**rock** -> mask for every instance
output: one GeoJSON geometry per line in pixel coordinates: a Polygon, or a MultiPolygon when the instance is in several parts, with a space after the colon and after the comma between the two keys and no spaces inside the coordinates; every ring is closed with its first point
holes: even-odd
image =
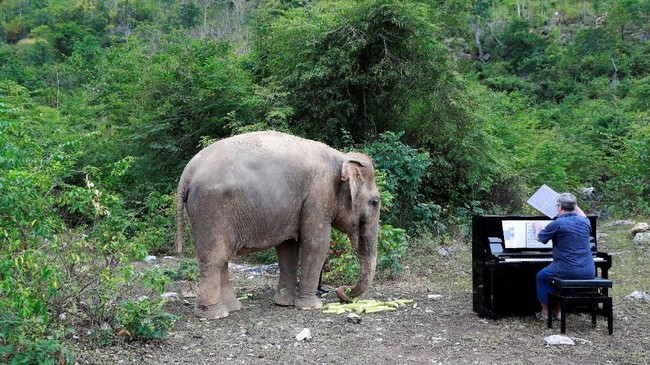
{"type": "Polygon", "coordinates": [[[646,293],[648,292],[639,291],[635,291],[627,296],[626,295],[626,299],[634,299],[646,301],[650,301],[650,294],[646,293]]]}
{"type": "Polygon", "coordinates": [[[228,264],[229,270],[240,271],[241,271],[246,268],[245,266],[234,263],[230,263],[228,264]]]}
{"type": "Polygon", "coordinates": [[[349,313],[346,318],[348,322],[355,324],[357,324],[361,323],[362,319],[360,316],[355,313],[349,313]]]}
{"type": "Polygon", "coordinates": [[[161,294],[161,298],[171,301],[174,301],[179,299],[179,294],[175,292],[168,292],[161,294]]]}
{"type": "Polygon", "coordinates": [[[648,223],[642,222],[638,223],[630,230],[630,234],[635,235],[642,232],[648,232],[646,231],[650,230],[650,225],[649,227],[648,223]]]}
{"type": "Polygon", "coordinates": [[[629,226],[634,225],[634,222],[630,220],[615,220],[617,221],[607,222],[609,223],[605,224],[605,227],[610,227],[625,226],[629,226]]]}
{"type": "Polygon", "coordinates": [[[158,257],[149,255],[147,256],[143,259],[143,261],[148,263],[153,262],[157,260],[157,258],[158,257]]]}
{"type": "Polygon", "coordinates": [[[303,330],[296,335],[296,340],[299,341],[304,341],[304,340],[308,341],[312,339],[311,333],[309,329],[308,328],[304,328],[303,330]]]}
{"type": "Polygon", "coordinates": [[[441,299],[442,297],[442,295],[436,294],[430,294],[432,295],[427,295],[428,299],[437,300],[441,299]]]}
{"type": "Polygon", "coordinates": [[[279,267],[278,263],[266,265],[256,266],[251,267],[232,263],[229,263],[229,269],[235,271],[242,272],[250,275],[249,279],[256,276],[269,275],[275,275],[279,274],[279,267]]]}
{"type": "Polygon", "coordinates": [[[449,253],[449,251],[443,247],[439,247],[437,250],[438,254],[441,256],[447,256],[449,253]]]}
{"type": "Polygon", "coordinates": [[[553,335],[545,338],[544,337],[544,341],[545,345],[549,346],[556,345],[571,345],[571,346],[575,345],[575,342],[570,338],[566,336],[558,335],[553,335]]]}
{"type": "Polygon", "coordinates": [[[650,242],[650,232],[644,232],[635,234],[633,239],[633,243],[636,245],[649,244],[650,242]]]}
{"type": "Polygon", "coordinates": [[[262,265],[244,269],[242,272],[248,273],[255,276],[268,275],[275,275],[279,273],[279,264],[275,263],[276,264],[262,265]]]}
{"type": "Polygon", "coordinates": [[[582,191],[583,196],[588,199],[596,199],[595,188],[593,187],[586,187],[588,188],[583,188],[582,191]]]}

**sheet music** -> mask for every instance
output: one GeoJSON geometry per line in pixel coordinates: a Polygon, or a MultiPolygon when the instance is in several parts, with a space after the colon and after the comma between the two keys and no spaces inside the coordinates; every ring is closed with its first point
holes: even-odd
{"type": "Polygon", "coordinates": [[[550,240],[545,244],[538,241],[535,233],[534,226],[537,223],[541,223],[542,229],[546,227],[551,221],[538,221],[534,222],[526,222],[526,231],[527,235],[526,240],[526,248],[552,248],[552,240],[550,240]]]}
{"type": "Polygon", "coordinates": [[[550,218],[554,218],[557,214],[557,199],[560,194],[556,192],[545,184],[544,183],[526,202],[550,218]]]}
{"type": "Polygon", "coordinates": [[[534,230],[534,225],[539,222],[542,226],[542,230],[547,225],[553,221],[550,220],[503,220],[502,225],[504,241],[504,247],[507,249],[552,249],[552,241],[549,241],[546,245],[538,241],[534,230]]]}

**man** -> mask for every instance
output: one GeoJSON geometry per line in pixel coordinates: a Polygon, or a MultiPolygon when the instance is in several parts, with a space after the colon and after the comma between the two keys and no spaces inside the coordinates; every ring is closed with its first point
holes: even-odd
{"type": "MultiPolygon", "coordinates": [[[[595,277],[595,267],[591,251],[590,237],[591,227],[590,222],[583,211],[578,207],[575,196],[569,193],[562,193],[557,199],[558,218],[542,229],[541,223],[535,223],[534,227],[537,240],[545,244],[551,239],[553,243],[553,262],[538,272],[537,277],[537,295],[541,305],[541,313],[538,313],[538,318],[545,320],[549,314],[547,298],[548,292],[553,291],[550,281],[552,277],[556,277],[568,279],[587,279],[595,277]]],[[[561,318],[560,306],[555,306],[554,313],[555,318],[561,318]]]]}

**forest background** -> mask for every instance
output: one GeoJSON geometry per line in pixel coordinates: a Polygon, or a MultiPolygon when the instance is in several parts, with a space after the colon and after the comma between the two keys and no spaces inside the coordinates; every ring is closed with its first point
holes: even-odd
{"type": "MultiPolygon", "coordinates": [[[[649,0],[410,0],[309,1],[303,0],[0,0],[0,361],[11,363],[65,363],[74,360],[66,341],[83,339],[99,345],[111,343],[122,328],[133,339],[162,338],[175,319],[164,311],[162,300],[130,300],[128,294],[137,281],[152,291],[162,291],[172,276],[196,277],[195,266],[188,264],[180,272],[134,272],[132,263],[148,255],[164,255],[173,252],[175,187],[183,167],[198,150],[215,140],[248,131],[274,129],[321,141],[342,150],[361,150],[373,156],[379,171],[383,207],[379,257],[380,273],[399,274],[400,257],[414,237],[426,237],[432,246],[466,240],[471,214],[535,213],[523,202],[542,184],[575,193],[586,211],[606,217],[650,214],[650,75],[649,26],[649,0]]],[[[327,277],[329,281],[348,280],[356,271],[343,236],[333,231],[327,277]]]]}

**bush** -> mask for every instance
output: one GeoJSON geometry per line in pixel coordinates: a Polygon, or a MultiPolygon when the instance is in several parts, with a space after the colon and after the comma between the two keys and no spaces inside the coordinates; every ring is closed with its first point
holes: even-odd
{"type": "Polygon", "coordinates": [[[379,271],[384,271],[390,276],[400,273],[402,269],[400,261],[408,246],[407,236],[405,230],[388,225],[383,225],[380,229],[379,234],[377,267],[379,271]]]}
{"type": "Polygon", "coordinates": [[[423,200],[420,190],[424,180],[427,176],[427,170],[432,163],[428,153],[419,151],[402,143],[400,139],[404,133],[387,132],[378,136],[377,140],[364,147],[362,151],[372,156],[377,171],[378,185],[382,194],[388,193],[392,197],[388,199],[382,199],[382,213],[381,218],[383,222],[405,228],[410,232],[414,232],[422,226],[417,223],[422,222],[427,226],[435,214],[437,208],[431,203],[423,200]]]}
{"type": "Polygon", "coordinates": [[[46,365],[73,364],[73,356],[62,344],[59,340],[52,338],[46,338],[44,339],[23,339],[20,345],[16,346],[4,346],[0,345],[0,359],[11,359],[10,365],[28,365],[35,364],[46,365]]]}
{"type": "Polygon", "coordinates": [[[69,130],[50,109],[32,106],[24,88],[10,82],[0,82],[0,144],[3,148],[0,158],[0,234],[3,244],[0,250],[0,350],[0,361],[7,363],[53,363],[53,358],[69,358],[68,352],[60,342],[63,333],[58,325],[52,321],[48,308],[48,300],[60,289],[62,275],[49,255],[59,244],[52,234],[64,228],[63,222],[56,214],[56,197],[53,191],[69,173],[68,170],[74,165],[74,155],[69,153],[69,149],[74,150],[75,142],[65,143],[69,130]]]}
{"type": "MultiPolygon", "coordinates": [[[[81,325],[90,330],[90,338],[100,343],[111,343],[120,301],[129,294],[133,284],[132,260],[144,256],[147,247],[129,240],[138,230],[138,219],[124,208],[123,199],[110,190],[120,184],[125,171],[129,168],[129,158],[107,165],[107,173],[89,165],[80,170],[77,165],[78,158],[83,154],[83,144],[93,136],[75,130],[54,110],[33,105],[25,89],[11,82],[0,82],[0,143],[3,147],[0,161],[0,236],[4,242],[0,250],[0,362],[14,364],[49,364],[71,362],[72,355],[65,345],[64,335],[74,330],[74,325],[81,325]]],[[[159,312],[157,303],[138,311],[139,318],[146,322],[151,334],[145,328],[135,332],[138,337],[158,337],[165,335],[169,317],[159,312]]],[[[149,280],[155,290],[164,287],[164,281],[149,280]]]]}
{"type": "Polygon", "coordinates": [[[124,332],[129,339],[138,340],[154,340],[166,337],[168,331],[173,328],[174,322],[178,320],[177,316],[164,312],[162,308],[165,302],[164,300],[154,300],[147,298],[141,298],[136,300],[126,300],[120,303],[117,314],[118,321],[124,328],[128,332],[124,332]]]}
{"type": "Polygon", "coordinates": [[[199,275],[199,270],[198,265],[196,261],[184,261],[174,270],[165,270],[165,275],[166,275],[173,280],[179,280],[194,281],[194,282],[198,281],[199,275]]]}

